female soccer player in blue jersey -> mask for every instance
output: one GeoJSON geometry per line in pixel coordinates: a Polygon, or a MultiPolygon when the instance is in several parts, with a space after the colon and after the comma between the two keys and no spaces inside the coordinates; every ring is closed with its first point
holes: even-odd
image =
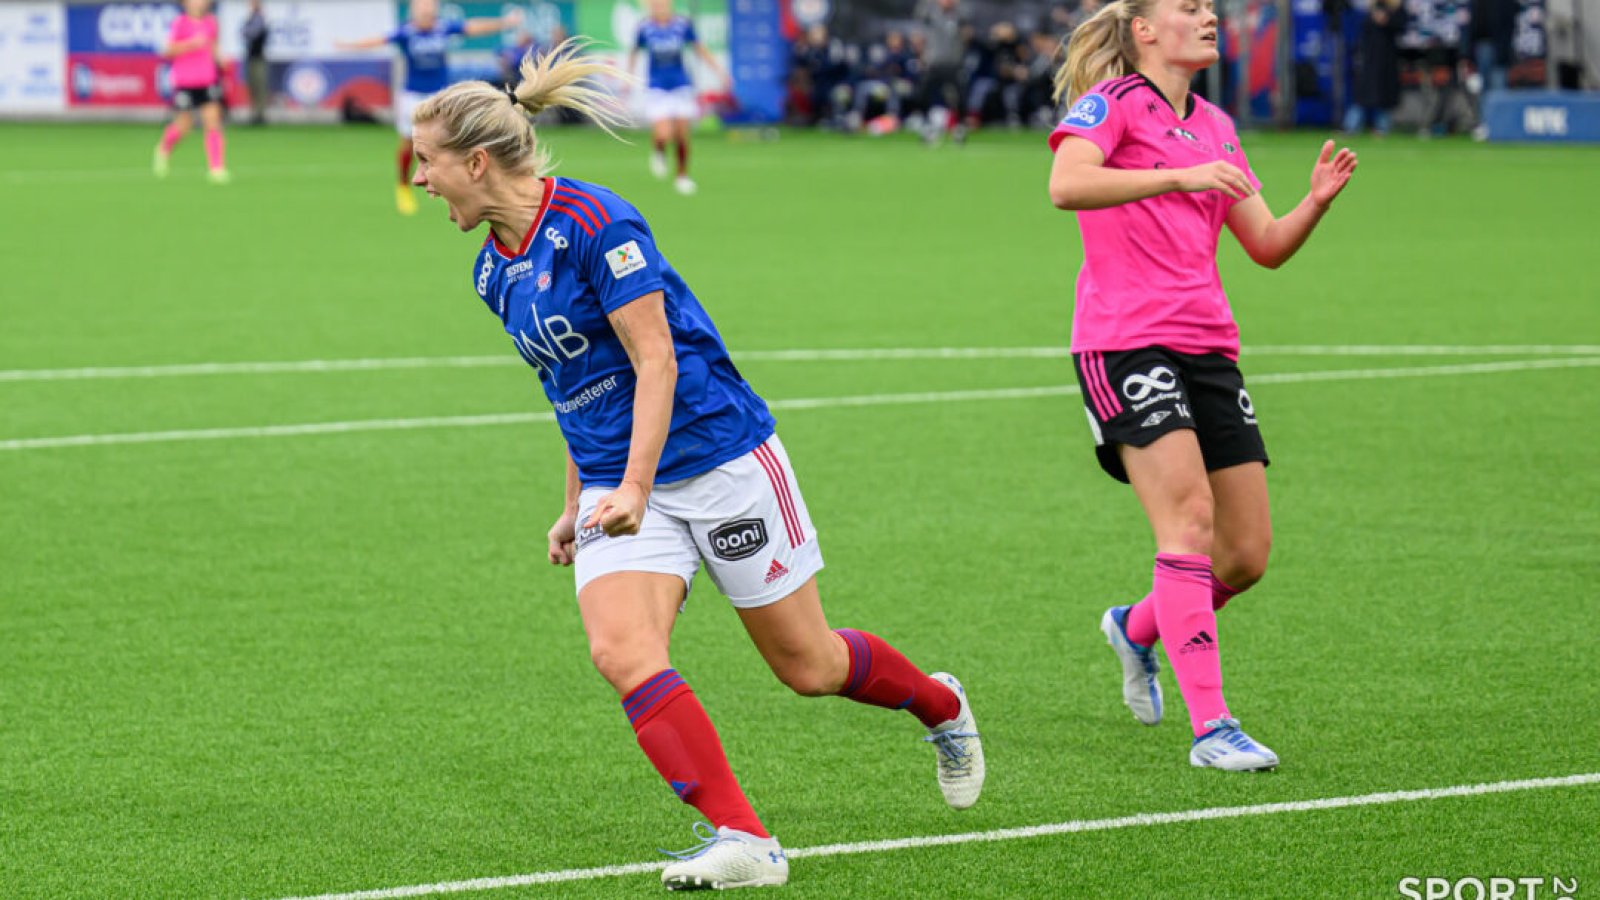
{"type": "Polygon", "coordinates": [[[397,155],[398,182],[396,188],[397,210],[404,215],[415,214],[417,206],[410,180],[413,153],[411,135],[412,113],[423,100],[446,87],[449,82],[447,53],[451,39],[457,35],[476,36],[494,33],[515,27],[521,20],[520,15],[513,14],[500,18],[477,18],[464,21],[439,19],[437,0],[414,0],[410,8],[409,20],[390,33],[358,40],[334,42],[338,49],[373,49],[389,44],[396,45],[405,58],[406,75],[403,89],[396,92],[394,105],[395,125],[400,137],[397,155]]]}
{"type": "Polygon", "coordinates": [[[668,170],[665,152],[668,141],[675,141],[677,166],[674,184],[680,194],[692,194],[697,187],[688,174],[690,127],[699,114],[693,83],[685,64],[684,51],[692,47],[703,63],[720,77],[726,90],[731,90],[731,81],[712,55],[700,41],[690,20],[673,12],[672,0],[650,0],[648,17],[640,24],[634,48],[628,57],[628,70],[632,72],[640,51],[648,52],[648,87],[645,99],[645,112],[652,125],[653,150],[650,159],[651,173],[658,178],[665,178],[668,170]]]}
{"type": "Polygon", "coordinates": [[[768,409],[736,370],[719,334],[693,293],[661,253],[651,230],[634,206],[603,186],[547,174],[548,162],[528,116],[550,107],[572,108],[609,128],[620,121],[617,106],[591,85],[608,67],[578,56],[569,41],[522,66],[522,84],[502,91],[482,83],[460,83],[423,102],[415,111],[416,184],[445,201],[451,220],[465,232],[487,222],[490,234],[473,261],[472,283],[544,387],[567,445],[565,507],[548,534],[548,559],[555,565],[575,565],[578,604],[594,664],[619,695],[640,747],[681,800],[696,807],[712,823],[696,853],[685,853],[662,873],[669,888],[784,884],[788,862],[745,798],[701,703],[668,661],[670,632],[700,562],[733,605],[760,653],[781,681],[802,696],[842,695],[858,702],[912,712],[936,745],[937,778],[948,804],[962,809],[976,802],[985,774],[980,738],[960,681],[946,673],[925,674],[881,638],[861,630],[829,630],[814,578],[823,565],[815,530],[768,409]]]}

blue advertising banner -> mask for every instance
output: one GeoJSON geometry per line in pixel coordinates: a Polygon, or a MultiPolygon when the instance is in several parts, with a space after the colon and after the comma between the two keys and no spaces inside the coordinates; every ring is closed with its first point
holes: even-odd
{"type": "Polygon", "coordinates": [[[181,12],[178,3],[111,3],[92,5],[67,5],[67,49],[69,53],[113,53],[144,54],[157,53],[164,44],[172,22],[181,12]]]}
{"type": "Polygon", "coordinates": [[[782,120],[789,65],[789,46],[782,36],[780,0],[732,0],[729,4],[729,54],[737,108],[723,117],[730,123],[770,123],[782,120]]]}

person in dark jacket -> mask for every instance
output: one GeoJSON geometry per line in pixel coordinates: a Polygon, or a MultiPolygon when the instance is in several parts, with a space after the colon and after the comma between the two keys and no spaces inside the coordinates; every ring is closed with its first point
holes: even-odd
{"type": "Polygon", "coordinates": [[[1380,135],[1388,134],[1393,110],[1400,104],[1400,74],[1397,42],[1406,25],[1406,12],[1400,0],[1371,0],[1361,31],[1356,53],[1353,101],[1348,108],[1343,124],[1344,132],[1351,133],[1358,132],[1369,118],[1374,132],[1380,135]]]}

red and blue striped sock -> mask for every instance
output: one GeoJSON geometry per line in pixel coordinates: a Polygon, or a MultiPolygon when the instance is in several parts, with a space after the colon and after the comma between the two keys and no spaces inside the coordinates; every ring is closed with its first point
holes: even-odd
{"type": "Polygon", "coordinates": [[[837,629],[835,633],[843,639],[849,653],[849,670],[840,695],[860,703],[893,709],[908,709],[926,727],[933,727],[956,718],[960,712],[960,700],[949,687],[927,676],[898,651],[878,636],[853,629],[837,629]]]}
{"type": "Polygon", "coordinates": [[[716,731],[696,696],[674,669],[665,669],[650,677],[623,697],[622,702],[642,750],[681,800],[697,808],[714,827],[726,827],[763,837],[769,836],[753,810],[731,770],[716,731]]]}

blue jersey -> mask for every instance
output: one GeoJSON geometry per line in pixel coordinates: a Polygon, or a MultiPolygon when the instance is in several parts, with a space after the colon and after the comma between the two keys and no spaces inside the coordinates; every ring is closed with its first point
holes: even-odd
{"type": "Polygon", "coordinates": [[[447,54],[451,37],[465,33],[465,24],[460,21],[438,21],[431,29],[422,29],[408,20],[387,37],[387,41],[400,49],[406,60],[406,78],[404,88],[409,93],[431,94],[442,90],[449,85],[447,54]]]}
{"type": "Polygon", "coordinates": [[[648,53],[648,87],[653,89],[673,90],[693,85],[684,62],[684,52],[698,41],[693,25],[687,17],[675,16],[665,24],[648,17],[640,24],[635,47],[648,53]]]}
{"type": "Polygon", "coordinates": [[[520,249],[506,248],[490,233],[471,272],[478,295],[500,319],[521,357],[536,370],[585,486],[616,486],[626,470],[631,441],[636,377],[630,359],[606,316],[646,294],[661,290],[679,369],[669,431],[655,480],[663,484],[698,475],[750,452],[774,433],[775,423],[766,405],[738,373],[715,326],[688,287],[658,251],[651,231],[636,208],[606,188],[572,179],[548,177],[539,211],[520,249]]]}

